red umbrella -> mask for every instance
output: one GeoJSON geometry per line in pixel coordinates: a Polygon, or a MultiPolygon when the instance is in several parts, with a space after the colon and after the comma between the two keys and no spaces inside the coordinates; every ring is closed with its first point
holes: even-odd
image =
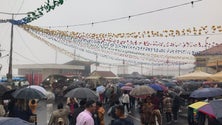
{"type": "Polygon", "coordinates": [[[126,86],[126,85],[122,87],[121,86],[121,90],[128,90],[129,91],[133,89],[134,88],[130,86],[126,86]]]}

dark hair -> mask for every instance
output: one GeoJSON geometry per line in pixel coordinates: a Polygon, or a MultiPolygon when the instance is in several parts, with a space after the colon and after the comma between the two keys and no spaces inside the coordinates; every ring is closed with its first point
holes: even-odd
{"type": "Polygon", "coordinates": [[[123,105],[120,105],[116,106],[116,109],[120,111],[122,113],[124,113],[124,106],[123,105]]]}
{"type": "Polygon", "coordinates": [[[58,109],[62,109],[63,107],[63,103],[59,103],[57,106],[58,109]]]}
{"type": "Polygon", "coordinates": [[[102,106],[102,102],[98,101],[96,103],[97,106],[101,107],[102,106]]]}
{"type": "Polygon", "coordinates": [[[94,100],[90,100],[86,102],[85,107],[88,108],[92,106],[93,103],[94,105],[95,101],[94,100]]]}
{"type": "Polygon", "coordinates": [[[118,101],[117,99],[114,103],[117,105],[121,104],[120,103],[119,99],[118,101]]]}
{"type": "Polygon", "coordinates": [[[31,104],[35,104],[37,102],[34,100],[35,99],[31,100],[31,104]]]}
{"type": "Polygon", "coordinates": [[[79,106],[84,106],[86,104],[86,100],[81,100],[79,104],[81,105],[79,106]]]}

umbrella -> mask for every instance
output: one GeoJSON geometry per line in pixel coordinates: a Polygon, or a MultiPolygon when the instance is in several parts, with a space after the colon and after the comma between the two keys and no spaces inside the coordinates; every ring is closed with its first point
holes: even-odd
{"type": "Polygon", "coordinates": [[[79,87],[75,84],[72,84],[68,86],[63,92],[64,95],[73,89],[77,88],[79,87]]]}
{"type": "Polygon", "coordinates": [[[32,85],[28,86],[28,87],[38,90],[44,94],[45,94],[46,96],[47,92],[43,87],[36,85],[32,85]]]}
{"type": "Polygon", "coordinates": [[[97,93],[88,88],[76,88],[70,91],[66,94],[65,93],[65,97],[73,97],[81,99],[87,99],[90,100],[88,99],[97,100],[98,99],[98,95],[96,94],[97,93]]]}
{"type": "Polygon", "coordinates": [[[195,109],[198,109],[203,106],[209,104],[207,102],[199,101],[200,102],[196,102],[194,103],[189,105],[188,107],[195,109]]]}
{"type": "Polygon", "coordinates": [[[202,112],[210,116],[215,117],[221,124],[222,122],[222,100],[214,100],[212,101],[211,101],[207,104],[199,108],[198,111],[202,112]]]}
{"type": "Polygon", "coordinates": [[[106,88],[102,85],[100,87],[99,85],[96,89],[96,93],[97,92],[100,94],[105,92],[106,88]]]}
{"type": "Polygon", "coordinates": [[[124,85],[127,86],[134,87],[133,83],[129,82],[124,85]]]}
{"type": "Polygon", "coordinates": [[[216,97],[222,95],[222,89],[220,88],[201,88],[203,89],[198,89],[192,92],[190,96],[190,97],[195,98],[201,98],[216,97]]]}
{"type": "Polygon", "coordinates": [[[163,85],[162,87],[160,84],[158,84],[152,83],[154,84],[149,84],[147,85],[157,91],[164,91],[163,85]]]}
{"type": "Polygon", "coordinates": [[[19,118],[7,117],[0,117],[0,125],[34,125],[34,123],[30,123],[19,118]]]}
{"type": "Polygon", "coordinates": [[[125,85],[126,86],[121,87],[121,90],[125,90],[129,91],[133,89],[133,87],[125,85]]]}
{"type": "Polygon", "coordinates": [[[5,86],[6,85],[0,84],[0,96],[2,96],[5,92],[9,90],[10,89],[5,86]]]}
{"type": "Polygon", "coordinates": [[[132,89],[130,93],[130,95],[135,97],[144,98],[156,92],[154,89],[148,86],[144,85],[140,86],[137,87],[132,89]]]}
{"type": "Polygon", "coordinates": [[[16,91],[16,89],[12,89],[8,91],[7,91],[2,95],[1,99],[5,100],[10,99],[12,99],[13,98],[12,93],[16,91]]]}
{"type": "Polygon", "coordinates": [[[29,88],[25,87],[20,89],[19,89],[12,93],[12,96],[17,99],[28,99],[26,100],[35,99],[45,99],[47,98],[46,95],[45,95],[41,92],[38,90],[28,87],[29,88]]]}

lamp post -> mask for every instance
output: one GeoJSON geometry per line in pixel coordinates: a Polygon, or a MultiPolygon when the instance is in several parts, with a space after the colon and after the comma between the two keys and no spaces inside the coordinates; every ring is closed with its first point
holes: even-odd
{"type": "Polygon", "coordinates": [[[208,71],[207,68],[207,41],[209,38],[210,37],[206,37],[205,40],[205,54],[204,52],[205,56],[205,71],[207,72],[208,71]]]}

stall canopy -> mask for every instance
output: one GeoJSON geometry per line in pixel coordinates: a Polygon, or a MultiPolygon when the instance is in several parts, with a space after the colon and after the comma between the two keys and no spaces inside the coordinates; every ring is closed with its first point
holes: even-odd
{"type": "Polygon", "coordinates": [[[216,81],[221,82],[222,82],[222,71],[220,72],[219,72],[210,76],[209,78],[216,81]]]}
{"type": "Polygon", "coordinates": [[[209,74],[205,72],[203,72],[199,70],[198,70],[196,71],[195,71],[191,73],[183,75],[177,77],[178,80],[209,80],[209,77],[213,74],[209,74]]]}

